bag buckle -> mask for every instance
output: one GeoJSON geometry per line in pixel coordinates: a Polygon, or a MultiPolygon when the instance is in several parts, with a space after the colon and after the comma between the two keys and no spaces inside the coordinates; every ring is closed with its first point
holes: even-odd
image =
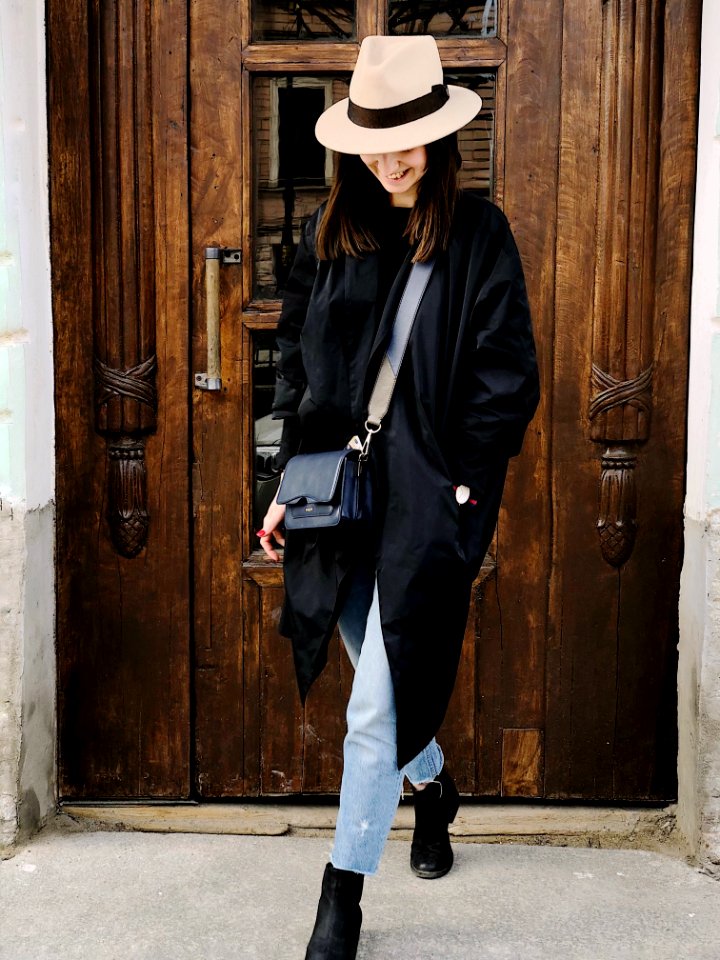
{"type": "Polygon", "coordinates": [[[369,449],[372,436],[380,431],[381,427],[380,423],[374,423],[367,419],[364,425],[367,432],[364,442],[358,435],[353,436],[347,445],[347,448],[360,452],[360,461],[367,460],[369,453],[369,449]]]}
{"type": "Polygon", "coordinates": [[[370,443],[374,434],[378,433],[381,428],[381,423],[373,423],[370,419],[366,420],[364,425],[367,432],[365,439],[362,445],[361,459],[368,459],[370,443]]]}

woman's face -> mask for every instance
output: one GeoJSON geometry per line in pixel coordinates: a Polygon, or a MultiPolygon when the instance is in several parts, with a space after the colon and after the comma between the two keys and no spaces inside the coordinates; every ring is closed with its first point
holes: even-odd
{"type": "Polygon", "coordinates": [[[380,182],[389,194],[392,206],[412,207],[417,197],[417,186],[426,169],[427,163],[427,153],[424,145],[404,151],[379,154],[361,154],[361,159],[380,182]]]}

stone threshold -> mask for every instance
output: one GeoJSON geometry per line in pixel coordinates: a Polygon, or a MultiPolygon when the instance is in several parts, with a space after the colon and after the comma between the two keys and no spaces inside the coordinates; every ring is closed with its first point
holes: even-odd
{"type": "MultiPolygon", "coordinates": [[[[684,845],[676,830],[675,805],[660,808],[564,806],[538,805],[462,804],[451,830],[452,837],[461,842],[519,843],[607,848],[630,847],[649,849],[676,847],[678,851],[684,845]]],[[[334,829],[337,810],[335,805],[244,804],[133,803],[65,804],[60,805],[61,819],[68,818],[80,829],[93,830],[200,833],[227,835],[298,836],[330,836],[334,829]]],[[[410,839],[414,818],[412,806],[401,804],[391,831],[391,839],[410,839]]]]}

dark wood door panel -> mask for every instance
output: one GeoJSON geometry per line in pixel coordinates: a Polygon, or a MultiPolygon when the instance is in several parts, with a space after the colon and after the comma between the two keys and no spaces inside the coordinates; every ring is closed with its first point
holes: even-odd
{"type": "Polygon", "coordinates": [[[552,430],[550,384],[553,366],[554,304],[552,295],[555,267],[557,180],[556,158],[560,119],[560,63],[562,59],[561,2],[545,3],[541,12],[534,3],[516,0],[505,6],[507,48],[503,160],[501,204],[512,226],[524,265],[537,343],[542,395],[540,406],[526,436],[522,456],[511,463],[498,523],[496,553],[497,573],[481,609],[480,672],[476,706],[480,736],[478,759],[478,794],[499,796],[527,792],[534,796],[543,765],[542,750],[526,755],[524,735],[507,731],[543,730],[547,706],[544,694],[547,601],[551,556],[548,548],[552,538],[552,496],[550,482],[550,457],[552,430]]]}
{"type": "Polygon", "coordinates": [[[344,716],[352,680],[352,669],[335,633],[330,645],[327,667],[311,691],[303,708],[298,694],[290,641],[280,635],[277,629],[283,596],[281,573],[279,569],[259,563],[244,568],[243,598],[245,615],[244,628],[246,695],[243,712],[245,737],[244,767],[247,773],[247,792],[253,795],[282,795],[290,793],[337,793],[340,788],[344,716]]]}
{"type": "Polygon", "coordinates": [[[48,23],[53,303],[56,337],[58,675],[60,795],[75,798],[187,797],[190,789],[190,662],[187,433],[187,275],[188,251],[185,3],[175,1],[158,6],[121,0],[100,4],[48,2],[48,23]]]}
{"type": "MultiPolygon", "coordinates": [[[[193,499],[194,629],[194,741],[196,762],[194,787],[201,796],[220,797],[244,794],[243,739],[244,667],[242,653],[242,590],[241,569],[244,514],[242,509],[243,379],[241,311],[242,266],[221,267],[220,292],[221,366],[222,389],[213,393],[193,390],[191,412],[193,499]]],[[[240,246],[243,156],[240,44],[239,39],[241,4],[236,0],[221,5],[203,0],[189,0],[190,51],[189,55],[191,234],[193,308],[191,318],[193,371],[207,370],[205,278],[205,251],[206,247],[235,248],[240,246]]]]}
{"type": "Polygon", "coordinates": [[[666,4],[647,2],[565,6],[565,35],[576,38],[563,62],[563,134],[560,141],[555,354],[552,389],[554,538],[547,655],[547,695],[545,792],[548,797],[667,800],[675,796],[677,603],[681,554],[689,278],[686,254],[691,237],[692,175],[680,184],[677,171],[692,168],[694,118],[691,110],[681,119],[673,104],[693,73],[682,74],[677,50],[682,41],[693,59],[697,54],[698,5],[679,1],[666,4]]]}

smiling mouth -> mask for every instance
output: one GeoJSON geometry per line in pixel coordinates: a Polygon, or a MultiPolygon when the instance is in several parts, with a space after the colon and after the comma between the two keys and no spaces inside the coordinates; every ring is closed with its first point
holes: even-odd
{"type": "Polygon", "coordinates": [[[396,174],[390,174],[386,175],[386,178],[394,182],[399,182],[405,177],[408,172],[409,167],[400,174],[394,173],[396,174]]]}

